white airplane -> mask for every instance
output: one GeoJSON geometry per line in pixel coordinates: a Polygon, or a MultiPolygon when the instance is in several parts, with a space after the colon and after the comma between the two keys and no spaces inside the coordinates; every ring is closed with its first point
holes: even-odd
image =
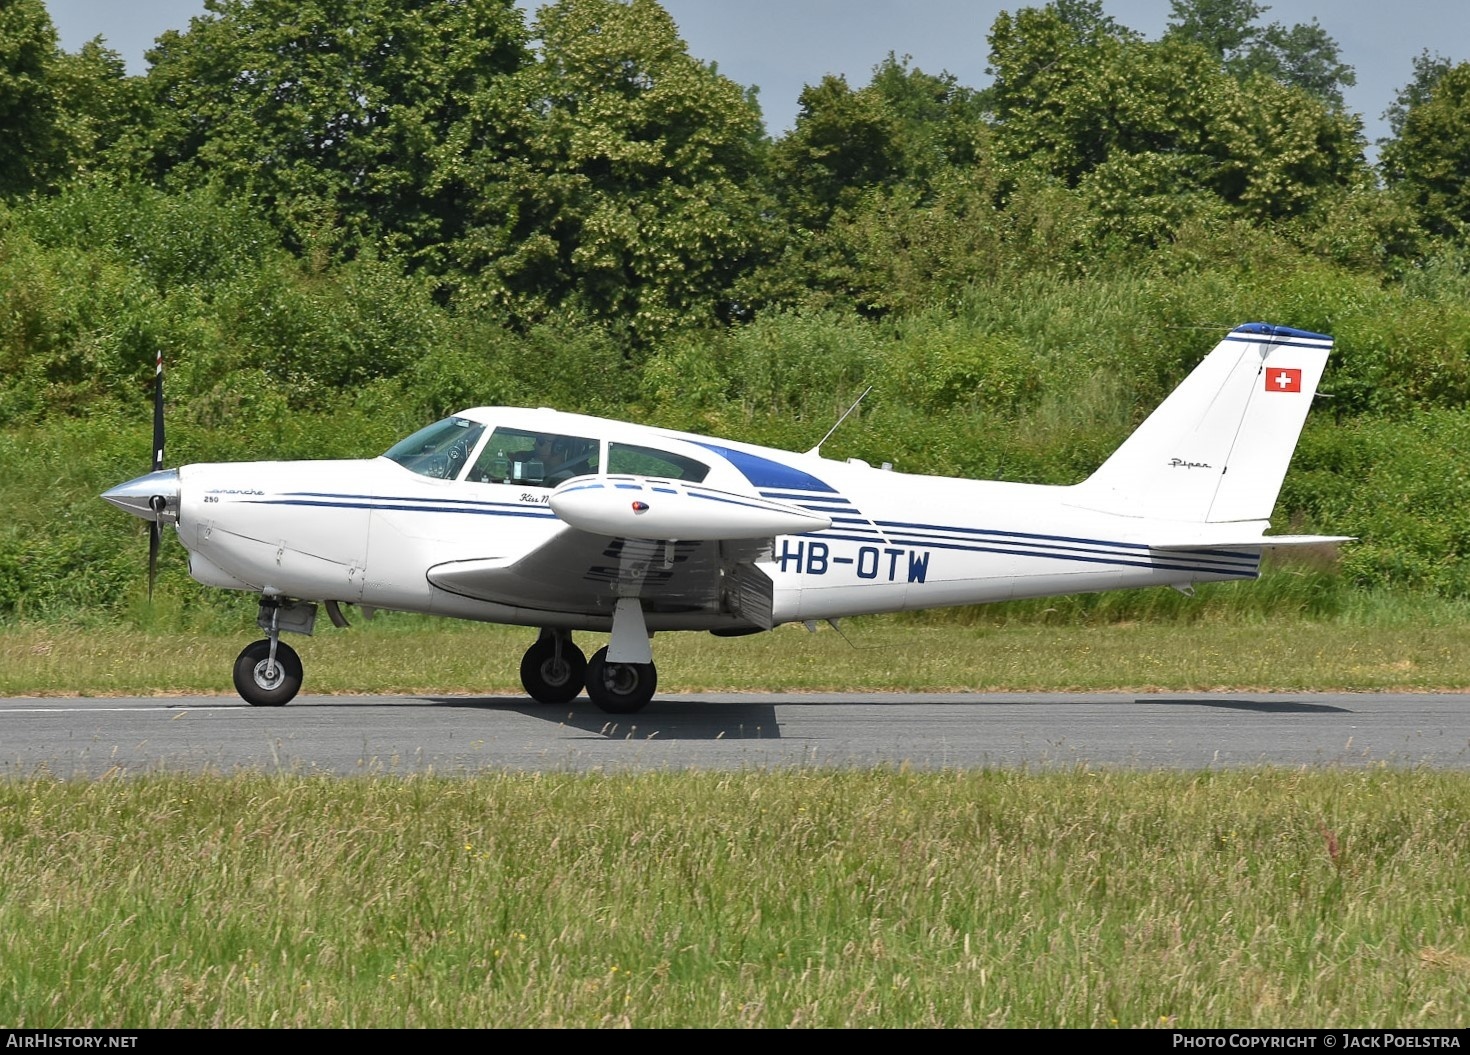
{"type": "Polygon", "coordinates": [[[780,450],[548,409],[476,408],[432,424],[373,459],[202,464],[162,469],[162,414],[155,414],[155,471],[106,491],[103,499],[151,523],[150,583],[160,525],[173,524],[197,582],[259,594],[258,624],[267,635],[244,648],[233,667],[235,688],[250,705],[285,705],[302,686],[303,664],[280,633],[312,634],[319,602],[340,627],[342,603],[538,628],[521,662],[521,684],[537,702],[565,703],[583,691],[608,713],[636,713],[656,692],[650,637],[658,631],[695,630],[730,636],[856,615],[1130,588],[1255,578],[1267,548],[1349,541],[1337,536],[1267,536],[1268,521],[1333,342],[1329,336],[1259,322],[1234,328],[1093,475],[1076,485],[1037,485],[913,475],[861,462],[780,450]],[[611,635],[589,661],[572,638],[576,631],[611,635]]]}

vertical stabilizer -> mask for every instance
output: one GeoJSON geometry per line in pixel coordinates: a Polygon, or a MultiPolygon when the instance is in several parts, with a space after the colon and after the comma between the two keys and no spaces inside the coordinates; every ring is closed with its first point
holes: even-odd
{"type": "Polygon", "coordinates": [[[1094,474],[1073,489],[1074,505],[1122,515],[1202,523],[1268,520],[1274,505],[1333,342],[1329,336],[1262,323],[1249,323],[1233,329],[1094,474]]]}

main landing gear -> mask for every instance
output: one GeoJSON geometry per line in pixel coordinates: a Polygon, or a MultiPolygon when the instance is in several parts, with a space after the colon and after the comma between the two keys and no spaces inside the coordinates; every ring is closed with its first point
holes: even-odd
{"type": "Polygon", "coordinates": [[[632,714],[642,709],[653,697],[658,682],[641,608],[635,598],[620,599],[614,617],[611,643],[595,652],[589,662],[565,629],[545,628],[523,657],[520,670],[523,687],[532,698],[543,703],[565,703],[575,698],[584,687],[593,703],[608,714],[632,714]]]}
{"type": "Polygon", "coordinates": [[[542,630],[537,640],[524,654],[520,667],[521,681],[528,695],[539,703],[558,704],[569,702],[583,690],[588,665],[584,653],[572,641],[569,631],[548,629],[542,630]]]}
{"type": "Polygon", "coordinates": [[[607,659],[608,647],[600,648],[589,661],[567,631],[543,629],[539,638],[525,651],[520,668],[521,680],[527,694],[539,703],[560,704],[569,702],[580,694],[584,687],[593,703],[608,714],[629,714],[641,710],[652,698],[656,689],[657,673],[653,663],[612,662],[607,659]]]}

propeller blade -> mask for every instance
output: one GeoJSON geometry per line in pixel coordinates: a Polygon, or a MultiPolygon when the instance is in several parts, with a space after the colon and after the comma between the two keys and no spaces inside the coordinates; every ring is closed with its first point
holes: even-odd
{"type": "Polygon", "coordinates": [[[163,384],[163,361],[161,349],[156,354],[154,397],[153,444],[153,470],[157,471],[164,467],[164,407],[163,384]]]}
{"type": "MultiPolygon", "coordinates": [[[[162,470],[164,463],[164,420],[163,365],[162,352],[160,348],[156,353],[154,396],[153,433],[153,471],[162,470]]],[[[157,564],[161,538],[162,525],[155,515],[155,519],[149,525],[148,600],[152,602],[157,572],[157,564]]],[[[159,512],[160,502],[155,507],[155,514],[159,512]]]]}
{"type": "Polygon", "coordinates": [[[159,550],[161,534],[161,526],[156,522],[151,522],[149,528],[148,600],[152,602],[157,569],[157,559],[159,550]]]}

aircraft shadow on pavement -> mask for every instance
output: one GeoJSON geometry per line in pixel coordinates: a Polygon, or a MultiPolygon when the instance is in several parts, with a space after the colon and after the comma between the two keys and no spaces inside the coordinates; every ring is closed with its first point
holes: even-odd
{"type": "Polygon", "coordinates": [[[599,709],[583,696],[565,704],[542,704],[518,697],[448,698],[428,697],[429,702],[444,706],[509,711],[611,739],[709,740],[780,739],[781,733],[773,704],[761,702],[712,703],[687,701],[667,697],[657,698],[637,713],[626,715],[609,714],[599,709]]]}
{"type": "Polygon", "coordinates": [[[1338,706],[1294,700],[1212,699],[1182,698],[1163,698],[1143,697],[1135,702],[1147,704],[1204,707],[1251,711],[1261,713],[1278,713],[1309,714],[1313,713],[1336,714],[1351,713],[1350,709],[1338,706]]]}

